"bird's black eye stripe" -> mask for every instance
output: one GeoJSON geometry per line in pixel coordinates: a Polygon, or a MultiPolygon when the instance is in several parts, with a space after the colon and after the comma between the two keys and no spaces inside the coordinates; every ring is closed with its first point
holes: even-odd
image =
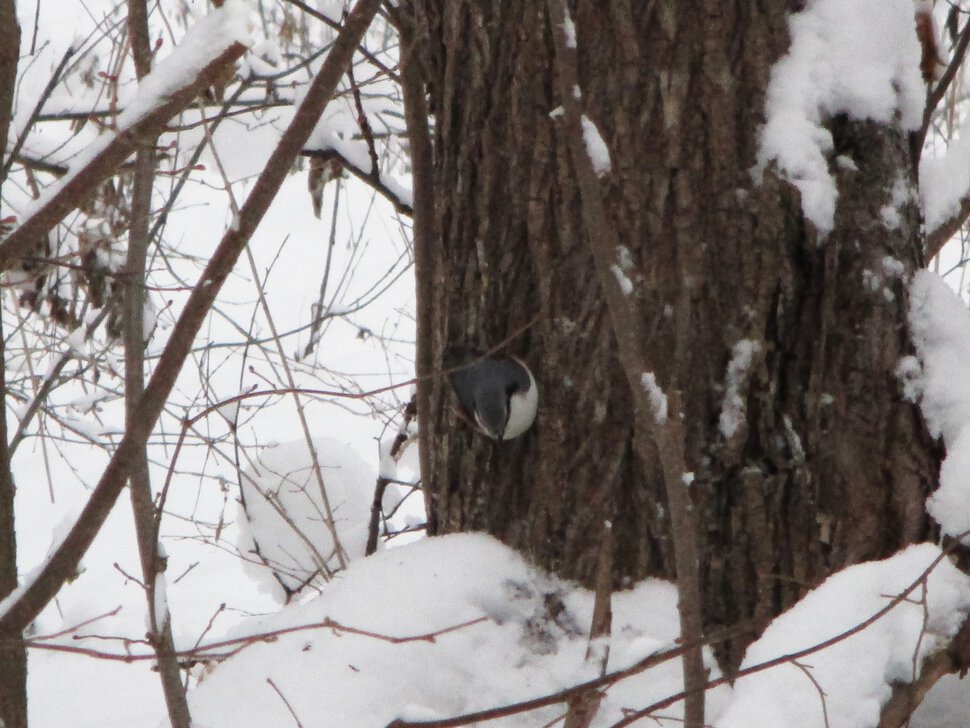
{"type": "Polygon", "coordinates": [[[507,384],[505,392],[508,397],[516,393],[520,388],[518,384],[514,382],[507,384]]]}

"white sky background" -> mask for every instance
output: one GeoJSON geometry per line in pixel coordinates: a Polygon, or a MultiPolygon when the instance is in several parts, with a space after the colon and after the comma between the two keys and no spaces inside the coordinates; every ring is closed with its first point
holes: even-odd
{"type": "MultiPolygon", "coordinates": [[[[430,717],[483,708],[574,684],[588,674],[583,660],[591,597],[533,573],[517,557],[486,538],[471,536],[394,551],[360,563],[320,598],[283,610],[266,584],[250,578],[236,554],[200,543],[201,531],[183,516],[212,524],[225,517],[224,546],[236,543],[234,468],[195,446],[182,453],[168,503],[175,514],[162,524],[164,546],[169,555],[168,598],[178,644],[194,644],[223,602],[206,640],[333,617],[353,626],[401,636],[431,631],[484,615],[491,621],[424,644],[395,645],[318,630],[247,650],[206,678],[190,700],[197,717],[205,727],[285,724],[290,720],[278,696],[264,680],[272,675],[306,726],[381,725],[400,713],[430,717]],[[562,590],[571,622],[557,625],[542,648],[524,638],[542,591],[562,590]],[[374,691],[402,681],[375,706],[374,691]],[[253,623],[248,612],[272,615],[253,623]]],[[[147,662],[129,665],[79,656],[30,651],[31,724],[42,728],[123,726],[154,728],[165,723],[159,681],[147,662]]],[[[413,377],[413,279],[407,271],[375,305],[332,322],[311,362],[297,367],[300,384],[314,388],[377,387],[413,377]],[[361,326],[387,338],[358,338],[361,326]]],[[[289,177],[250,245],[261,277],[270,271],[265,287],[277,328],[283,332],[306,324],[323,273],[334,185],[328,186],[321,220],[312,216],[305,171],[289,177]]],[[[103,450],[84,445],[26,440],[15,458],[21,571],[44,559],[52,539],[80,508],[108,458],[103,450]]],[[[140,574],[126,493],[83,562],[84,571],[37,620],[37,633],[53,632],[122,606],[120,614],[84,628],[85,635],[142,637],[145,631],[144,594],[114,567],[140,574]]],[[[869,85],[867,97],[818,84],[808,107],[797,93],[809,61],[788,64],[779,72],[788,81],[774,98],[811,132],[787,151],[810,157],[808,185],[823,193],[817,225],[824,230],[829,178],[817,166],[826,144],[817,138],[817,115],[845,107],[860,117],[906,111],[913,100],[889,94],[897,81],[910,90],[911,74],[897,66],[908,44],[889,44],[876,66],[864,66],[857,84],[869,85]],[[786,93],[799,103],[785,108],[786,93]]],[[[342,193],[331,281],[353,264],[354,277],[338,303],[348,304],[380,280],[405,251],[405,233],[385,202],[351,179],[342,193]],[[347,241],[358,238],[362,247],[355,252],[347,241]]],[[[834,631],[866,615],[928,563],[935,550],[924,546],[889,564],[872,564],[814,594],[815,602],[838,604],[827,623],[816,608],[792,612],[751,651],[756,655],[778,654],[831,622],[834,631]]],[[[611,667],[624,666],[669,643],[677,633],[670,585],[648,582],[618,600],[611,667]]],[[[214,248],[233,216],[210,153],[204,155],[208,171],[194,174],[180,210],[171,216],[165,238],[184,254],[203,257],[214,248]]],[[[196,399],[203,370],[210,398],[191,410],[257,385],[280,382],[275,363],[252,349],[244,360],[238,349],[198,350],[179,383],[178,401],[196,399]]],[[[109,2],[41,2],[38,47],[50,42],[26,71],[17,112],[21,124],[67,44],[92,26],[91,16],[109,2]]],[[[762,719],[764,689],[798,696],[810,712],[817,696],[801,673],[750,684],[733,697],[724,689],[713,698],[711,719],[729,725],[805,728],[822,713],[785,711],[762,719]]],[[[379,438],[395,436],[384,424],[394,411],[375,418],[362,403],[305,401],[313,435],[336,438],[377,471],[379,438]]],[[[289,115],[285,109],[265,113],[257,126],[227,121],[216,137],[240,204],[289,115]]],[[[283,398],[251,415],[237,436],[252,447],[302,438],[291,400],[283,398]]],[[[819,676],[836,694],[841,672],[859,669],[863,655],[873,675],[897,675],[905,661],[898,653],[882,653],[869,645],[817,660],[819,676]]],[[[676,690],[677,666],[668,665],[611,692],[600,721],[676,690]]],[[[269,334],[244,257],[220,295],[219,310],[244,326],[255,316],[257,334],[269,334]]],[[[941,569],[934,592],[933,630],[923,649],[946,637],[950,616],[970,608],[969,588],[958,575],[941,569]]],[[[121,401],[112,401],[96,413],[77,412],[78,426],[92,433],[122,426],[121,401]]],[[[829,717],[832,728],[864,728],[866,712],[833,696],[829,717]]],[[[954,728],[952,709],[940,702],[925,709],[914,728],[954,728]]],[[[212,316],[198,344],[243,339],[220,315],[212,316]]],[[[922,626],[904,606],[880,634],[884,642],[922,626]]],[[[890,13],[859,0],[855,19],[904,17],[909,0],[894,0],[890,13]]],[[[164,327],[188,296],[187,290],[154,294],[164,327]]],[[[66,131],[49,125],[43,135],[30,138],[30,150],[58,149],[66,131]]],[[[827,47],[826,25],[804,21],[809,31],[797,52],[827,47]]],[[[71,92],[51,99],[51,109],[88,102],[90,93],[73,83],[71,92]]],[[[161,484],[172,448],[154,448],[153,483],[161,484]]],[[[321,135],[349,130],[345,105],[322,127],[321,135]]],[[[57,154],[82,149],[97,136],[90,124],[57,154]]],[[[19,2],[26,48],[32,34],[34,3],[19,2]]],[[[885,693],[882,679],[862,685],[869,707],[885,693]]],[[[199,428],[220,437],[228,426],[215,412],[199,428]]],[[[28,197],[11,182],[3,189],[9,205],[24,205],[28,197]]],[[[811,5],[832,17],[843,0],[819,0],[811,5]]],[[[56,394],[62,404],[89,394],[76,386],[56,394]]],[[[176,266],[189,283],[198,278],[197,266],[183,262],[176,266]]],[[[286,338],[287,352],[303,349],[308,333],[286,338]]],[[[123,649],[115,640],[85,640],[97,649],[123,649]]],[[[535,715],[493,724],[537,726],[535,715]]],[[[406,387],[384,398],[389,405],[410,395],[406,387]]],[[[823,78],[839,77],[840,55],[823,78]]],[[[877,35],[892,40],[895,28],[878,27],[877,35]]],[[[797,177],[797,169],[778,156],[783,168],[797,177]]],[[[178,423],[169,416],[163,426],[174,433],[178,423]]],[[[50,363],[41,359],[31,364],[42,373],[50,363]]],[[[958,682],[945,699],[967,689],[958,682]]],[[[320,2],[330,12],[340,3],[320,2]]]]}

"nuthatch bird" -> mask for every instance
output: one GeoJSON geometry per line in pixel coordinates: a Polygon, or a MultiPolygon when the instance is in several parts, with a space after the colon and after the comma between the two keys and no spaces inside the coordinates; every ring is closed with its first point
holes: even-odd
{"type": "Polygon", "coordinates": [[[529,428],[535,419],[538,403],[537,385],[531,371],[518,359],[511,357],[489,357],[480,359],[451,373],[450,380],[466,417],[477,425],[488,436],[497,440],[507,440],[519,436],[529,428]]]}

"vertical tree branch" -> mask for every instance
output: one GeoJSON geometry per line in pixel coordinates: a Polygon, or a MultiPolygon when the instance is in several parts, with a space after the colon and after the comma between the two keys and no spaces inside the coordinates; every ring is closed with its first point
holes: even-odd
{"type": "MultiPolygon", "coordinates": [[[[173,638],[167,600],[163,599],[166,561],[159,557],[158,538],[161,510],[156,514],[154,507],[146,446],[142,441],[133,456],[129,484],[135,526],[148,610],[149,640],[158,657],[158,669],[172,728],[189,728],[191,721],[173,638]]],[[[149,231],[156,160],[155,149],[156,137],[145,138],[138,150],[135,163],[124,287],[123,323],[125,360],[125,405],[126,427],[130,427],[144,390],[144,353],[145,343],[144,308],[146,265],[149,243],[149,231]]],[[[142,79],[151,71],[151,54],[146,0],[128,0],[128,35],[138,79],[142,79]]]]}
{"type": "MultiPolygon", "coordinates": [[[[593,613],[586,656],[587,663],[595,664],[601,677],[606,676],[609,658],[612,614],[613,569],[615,560],[616,539],[612,522],[607,521],[602,524],[602,532],[598,558],[593,613]]],[[[569,701],[569,707],[564,724],[564,728],[589,728],[599,708],[602,694],[598,689],[578,694],[569,701]]]]}
{"type": "MultiPolygon", "coordinates": [[[[25,647],[18,630],[0,630],[0,724],[6,728],[27,728],[26,664],[25,647]]],[[[0,413],[0,600],[18,587],[14,506],[15,485],[10,465],[9,449],[7,443],[6,406],[0,413]]],[[[0,395],[5,405],[7,392],[5,348],[1,316],[0,318],[0,395]]]]}
{"type": "MultiPolygon", "coordinates": [[[[7,153],[6,148],[0,148],[0,157],[6,154],[6,159],[0,169],[0,185],[6,177],[12,166],[20,158],[20,153],[30,130],[36,122],[44,106],[58,84],[69,61],[75,52],[74,48],[70,47],[63,55],[59,64],[52,74],[47,85],[39,97],[31,114],[23,128],[23,133],[19,135],[11,150],[7,153]]],[[[4,124],[5,133],[9,134],[9,122],[4,124]]]]}
{"type": "Polygon", "coordinates": [[[932,120],[933,114],[946,93],[962,64],[970,46],[970,21],[968,21],[961,31],[956,47],[953,52],[951,60],[937,84],[928,91],[923,113],[923,118],[921,126],[912,140],[912,153],[914,166],[918,174],[919,165],[923,148],[932,120]]]}
{"type": "MultiPolygon", "coordinates": [[[[6,362],[3,332],[0,324],[0,601],[18,585],[16,537],[14,510],[15,485],[11,471],[6,418],[6,362]]],[[[27,728],[26,664],[26,652],[18,630],[0,630],[0,723],[8,728],[27,728]]],[[[0,158],[6,150],[14,100],[20,45],[20,28],[17,21],[15,0],[0,0],[0,158]]],[[[6,176],[5,167],[0,173],[0,188],[6,176]]]]}
{"type": "Polygon", "coordinates": [[[670,514],[671,532],[679,596],[678,603],[682,641],[696,646],[684,652],[685,728],[702,728],[704,721],[704,686],[707,682],[702,653],[702,618],[699,575],[697,527],[686,484],[685,438],[681,400],[675,382],[666,395],[666,403],[661,403],[663,395],[653,384],[653,368],[642,343],[643,320],[639,313],[635,297],[624,292],[615,274],[623,269],[614,228],[608,222],[600,188],[584,137],[580,90],[574,37],[567,36],[567,11],[563,0],[548,0],[564,119],[563,135],[568,146],[579,189],[586,236],[608,307],[621,361],[636,408],[637,428],[634,440],[637,451],[645,466],[659,459],[670,514]]]}
{"type": "Polygon", "coordinates": [[[417,54],[417,28],[407,25],[412,16],[397,12],[402,54],[402,89],[408,138],[410,146],[414,208],[413,223],[413,242],[416,291],[417,342],[416,346],[417,408],[419,427],[419,457],[422,483],[426,497],[429,532],[434,533],[433,509],[431,501],[433,491],[428,486],[431,473],[431,449],[429,420],[431,415],[432,387],[440,386],[438,378],[434,377],[432,304],[435,281],[430,246],[434,238],[435,209],[433,183],[433,152],[428,122],[428,114],[423,77],[417,54]]]}
{"type": "MultiPolygon", "coordinates": [[[[0,161],[6,154],[8,136],[12,118],[12,112],[14,103],[20,44],[20,28],[17,20],[15,0],[0,0],[0,161]]],[[[0,171],[0,187],[5,180],[8,168],[4,165],[0,171]]]]}
{"type": "Polygon", "coordinates": [[[91,544],[121,492],[139,447],[147,440],[162,410],[197,334],[222,286],[265,213],[332,96],[359,42],[379,7],[381,0],[359,0],[291,121],[254,185],[234,225],[226,231],[188,300],[140,400],[131,423],[77,521],[58,547],[0,616],[0,633],[18,631],[26,627],[55,595],[66,577],[73,571],[91,544]]]}
{"type": "MultiPolygon", "coordinates": [[[[371,514],[368,531],[368,537],[365,549],[365,556],[370,556],[376,552],[380,533],[381,516],[383,511],[383,500],[386,489],[390,482],[390,478],[383,472],[383,462],[382,471],[377,480],[371,508],[371,514]]],[[[405,406],[401,425],[387,455],[390,459],[396,461],[400,455],[402,448],[409,438],[409,430],[411,423],[417,415],[417,395],[414,395],[405,406]]]]}

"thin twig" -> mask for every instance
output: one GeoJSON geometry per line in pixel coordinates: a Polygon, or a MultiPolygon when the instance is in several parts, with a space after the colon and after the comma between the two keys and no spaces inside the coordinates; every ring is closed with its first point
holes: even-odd
{"type": "Polygon", "coordinates": [[[33,637],[34,640],[48,640],[57,638],[68,634],[72,634],[89,625],[106,618],[115,616],[121,611],[122,607],[120,605],[109,611],[87,619],[56,632],[40,636],[33,637]]]}
{"type": "MultiPolygon", "coordinates": [[[[48,371],[37,393],[21,416],[16,432],[10,441],[9,447],[11,454],[15,451],[26,435],[27,428],[37,412],[43,405],[53,389],[63,369],[76,356],[72,350],[68,348],[48,371]]],[[[119,294],[116,293],[109,302],[105,304],[94,319],[87,325],[84,336],[85,341],[89,340],[95,331],[112,310],[119,294]]]]}
{"type": "Polygon", "coordinates": [[[327,317],[326,298],[333,260],[333,254],[335,249],[341,185],[338,179],[335,185],[330,227],[323,273],[316,304],[311,306],[312,319],[309,324],[309,336],[301,358],[306,358],[311,354],[320,339],[322,326],[327,317]]]}
{"type": "MultiPolygon", "coordinates": [[[[435,644],[439,637],[488,621],[488,617],[483,616],[441,629],[416,635],[398,637],[352,627],[328,618],[314,623],[289,627],[215,642],[185,650],[172,651],[175,656],[196,660],[219,659],[235,654],[243,648],[256,644],[275,641],[279,638],[289,634],[326,629],[331,630],[336,634],[350,634],[396,645],[417,642],[435,644]],[[238,648],[230,652],[221,652],[227,648],[238,648]]],[[[43,642],[48,637],[34,637],[24,641],[28,648],[80,654],[107,660],[126,662],[152,661],[157,659],[155,652],[139,654],[121,654],[70,645],[43,642]]],[[[119,638],[126,643],[147,643],[147,641],[119,638]]],[[[89,635],[79,639],[94,637],[89,635]]]]}
{"type": "Polygon", "coordinates": [[[5,179],[24,144],[31,128],[36,121],[46,103],[60,79],[65,67],[76,50],[72,45],[65,52],[40,96],[37,101],[31,114],[23,128],[23,132],[18,137],[0,172],[0,180],[5,179]]]}
{"type": "Polygon", "coordinates": [[[378,180],[380,176],[379,158],[376,149],[373,132],[362,102],[360,91],[353,74],[353,67],[348,68],[348,79],[350,83],[355,106],[358,116],[358,124],[361,130],[362,135],[366,143],[371,163],[371,175],[378,180]]]}
{"type": "MultiPolygon", "coordinates": [[[[334,20],[303,2],[299,0],[284,0],[288,3],[300,9],[304,12],[327,25],[332,29],[339,30],[341,26],[334,20]]],[[[357,49],[364,57],[396,83],[400,83],[400,79],[398,75],[365,47],[362,43],[357,49]]]]}
{"type": "Polygon", "coordinates": [[[274,690],[283,702],[293,718],[297,727],[298,728],[303,728],[303,725],[292,706],[279,688],[271,678],[267,676],[266,681],[274,690]]]}
{"type": "Polygon", "coordinates": [[[791,664],[801,670],[809,679],[815,688],[820,698],[824,724],[825,728],[830,728],[827,706],[826,694],[817,680],[811,671],[810,666],[805,665],[797,660],[792,660],[791,664]]]}

